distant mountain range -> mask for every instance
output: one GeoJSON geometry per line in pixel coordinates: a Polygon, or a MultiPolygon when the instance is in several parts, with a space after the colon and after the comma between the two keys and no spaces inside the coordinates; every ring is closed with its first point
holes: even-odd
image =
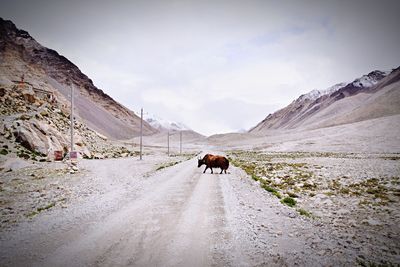
{"type": "Polygon", "coordinates": [[[144,113],[144,120],[148,123],[154,128],[161,132],[165,132],[170,131],[170,132],[181,131],[191,131],[191,129],[182,123],[168,120],[159,117],[153,114],[148,113],[144,113]]]}
{"type": "Polygon", "coordinates": [[[371,119],[393,115],[400,114],[400,86],[398,82],[400,79],[400,67],[390,71],[382,71],[376,70],[360,77],[349,83],[340,83],[328,88],[324,90],[313,90],[306,94],[302,95],[286,107],[268,115],[265,119],[249,130],[250,133],[263,133],[270,130],[285,129],[314,129],[361,121],[371,119]]]}

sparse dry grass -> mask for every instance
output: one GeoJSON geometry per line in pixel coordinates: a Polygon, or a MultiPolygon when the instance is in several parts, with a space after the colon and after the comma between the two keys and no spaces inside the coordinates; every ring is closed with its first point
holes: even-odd
{"type": "MultiPolygon", "coordinates": [[[[273,161],[277,155],[281,159],[292,159],[296,158],[297,154],[285,154],[281,153],[277,154],[266,154],[258,152],[240,151],[232,151],[229,155],[230,161],[236,166],[241,168],[256,181],[260,181],[260,186],[280,199],[284,196],[291,197],[298,197],[298,192],[306,190],[311,191],[315,189],[317,185],[313,183],[307,182],[310,177],[313,177],[313,172],[311,171],[306,163],[292,163],[283,161],[275,162],[273,161]]],[[[303,156],[303,154],[298,154],[303,156]]]]}
{"type": "Polygon", "coordinates": [[[159,165],[156,169],[156,171],[162,170],[162,169],[174,166],[175,165],[180,163],[181,162],[183,161],[172,161],[174,162],[170,162],[159,165]]]}
{"type": "MultiPolygon", "coordinates": [[[[396,176],[389,179],[382,177],[354,180],[346,174],[338,177],[325,175],[330,173],[329,169],[322,165],[306,163],[308,158],[326,158],[334,160],[363,160],[369,157],[375,158],[379,160],[390,160],[396,163],[398,155],[369,155],[350,153],[322,153],[314,152],[310,153],[306,152],[279,153],[252,151],[239,151],[237,150],[228,152],[228,156],[232,164],[243,169],[253,180],[258,181],[262,188],[281,199],[282,203],[287,204],[284,200],[289,198],[293,199],[298,198],[302,200],[314,202],[318,200],[321,196],[325,196],[329,199],[334,199],[338,197],[347,199],[360,207],[367,207],[386,206],[391,203],[398,202],[400,195],[400,178],[396,176]],[[318,198],[314,199],[317,194],[318,198]]],[[[305,214],[312,214],[301,207],[298,210],[301,215],[312,217],[305,214]]]]}
{"type": "Polygon", "coordinates": [[[159,165],[156,167],[156,171],[162,170],[162,169],[166,168],[171,167],[184,161],[189,160],[198,155],[200,153],[184,153],[180,154],[172,154],[168,157],[174,158],[178,158],[178,160],[164,163],[159,165]]]}

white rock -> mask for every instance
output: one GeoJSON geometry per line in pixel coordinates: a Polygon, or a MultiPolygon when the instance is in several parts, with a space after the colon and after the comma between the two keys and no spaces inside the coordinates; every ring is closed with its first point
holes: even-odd
{"type": "Polygon", "coordinates": [[[369,217],[368,218],[366,221],[366,223],[367,223],[372,226],[378,226],[382,225],[382,222],[379,221],[373,218],[369,217]]]}

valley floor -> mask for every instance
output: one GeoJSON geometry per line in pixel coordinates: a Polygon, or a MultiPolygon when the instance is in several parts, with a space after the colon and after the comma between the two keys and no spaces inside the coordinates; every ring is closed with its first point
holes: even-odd
{"type": "MultiPolygon", "coordinates": [[[[1,196],[0,266],[212,266],[330,266],[381,263],[400,264],[398,176],[400,172],[400,161],[398,155],[381,155],[377,157],[351,157],[347,155],[305,154],[275,155],[255,153],[250,158],[246,151],[228,152],[236,166],[242,166],[250,162],[270,168],[264,176],[255,171],[259,178],[254,180],[240,168],[231,165],[228,174],[202,173],[204,166],[198,169],[196,159],[191,155],[168,157],[158,152],[147,155],[143,161],[133,158],[94,160],[84,160],[79,163],[80,171],[74,174],[67,174],[62,164],[44,163],[1,174],[1,196]],[[339,193],[345,183],[346,177],[387,178],[388,183],[379,185],[389,189],[385,191],[385,206],[374,206],[372,202],[364,204],[372,210],[382,208],[386,217],[374,218],[382,213],[368,213],[364,223],[362,216],[363,207],[351,205],[335,212],[336,199],[347,198],[346,191],[339,193]],[[312,173],[307,181],[312,182],[318,186],[317,178],[330,186],[329,179],[341,177],[340,188],[331,188],[332,193],[320,192],[297,191],[297,206],[291,207],[282,204],[278,198],[263,188],[260,179],[270,179],[289,176],[295,178],[294,171],[312,173]],[[300,215],[299,208],[309,211],[312,216],[300,215]],[[350,222],[351,214],[358,214],[350,222]]],[[[284,197],[288,189],[283,187],[278,189],[284,197]]]]}

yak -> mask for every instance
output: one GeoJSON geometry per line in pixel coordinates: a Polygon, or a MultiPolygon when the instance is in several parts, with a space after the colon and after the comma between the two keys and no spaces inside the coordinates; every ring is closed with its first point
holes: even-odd
{"type": "Polygon", "coordinates": [[[211,168],[221,168],[221,170],[220,175],[224,171],[226,175],[226,170],[227,170],[229,166],[229,162],[228,159],[222,156],[214,155],[210,154],[206,154],[203,158],[204,159],[199,158],[198,161],[198,168],[205,164],[206,166],[205,170],[203,172],[204,174],[209,167],[211,169],[211,173],[213,173],[213,169],[211,168]]]}

